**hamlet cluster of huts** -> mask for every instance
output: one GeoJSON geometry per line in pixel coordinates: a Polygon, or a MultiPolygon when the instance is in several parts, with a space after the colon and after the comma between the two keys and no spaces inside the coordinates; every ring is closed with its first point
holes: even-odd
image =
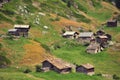
{"type": "MultiPolygon", "coordinates": [[[[108,42],[111,40],[111,36],[110,34],[106,34],[103,30],[99,30],[95,33],[91,32],[78,32],[70,30],[71,31],[67,31],[62,34],[63,37],[65,38],[74,39],[79,42],[83,44],[87,44],[86,43],[88,44],[86,50],[87,53],[95,54],[96,53],[101,52],[104,48],[108,46],[108,42]]],[[[69,73],[73,71],[71,70],[75,70],[75,72],[85,73],[85,74],[89,75],[93,75],[95,73],[95,69],[94,66],[88,63],[87,64],[75,65],[71,64],[66,62],[61,59],[57,58],[52,58],[50,59],[51,58],[44,60],[42,63],[41,71],[46,72],[52,70],[59,73],[69,73]]],[[[30,27],[29,25],[14,25],[14,28],[13,29],[9,29],[8,32],[8,34],[15,36],[20,36],[27,37],[28,35],[28,34],[30,27]]],[[[114,26],[116,26],[116,21],[111,21],[113,22],[108,22],[107,25],[111,27],[114,26]]]]}
{"type": "Polygon", "coordinates": [[[73,31],[66,31],[65,34],[64,32],[62,36],[66,38],[72,39],[76,39],[76,41],[81,43],[84,44],[88,44],[88,48],[87,46],[86,51],[88,53],[94,54],[95,53],[97,53],[101,51],[106,47],[107,47],[109,42],[111,39],[111,35],[110,34],[106,34],[104,31],[100,30],[99,29],[96,33],[90,32],[80,32],[80,33],[73,31]]]}
{"type": "MultiPolygon", "coordinates": [[[[54,58],[56,57],[53,58],[49,59],[51,58],[44,60],[42,63],[42,67],[41,69],[44,73],[45,72],[52,70],[56,72],[61,73],[63,74],[72,72],[73,69],[75,69],[75,72],[86,73],[84,74],[93,75],[94,73],[94,66],[88,63],[87,64],[83,64],[78,66],[79,65],[74,65],[66,62],[59,58],[54,58]]],[[[13,36],[18,36],[27,37],[28,35],[28,34],[30,27],[29,25],[14,25],[14,28],[13,29],[9,29],[8,31],[8,35],[9,34],[13,36]]],[[[64,35],[70,34],[69,38],[77,38],[79,37],[75,37],[79,34],[75,32],[66,32],[64,35]]]]}
{"type": "MultiPolygon", "coordinates": [[[[71,39],[75,39],[76,41],[85,45],[87,45],[86,52],[89,53],[94,54],[100,52],[105,48],[109,46],[109,44],[111,41],[112,36],[111,35],[106,33],[102,30],[98,30],[98,31],[94,33],[95,32],[88,32],[84,31],[86,32],[82,31],[83,32],[74,31],[69,27],[70,28],[61,35],[65,38],[71,39]]],[[[106,23],[108,27],[116,27],[117,25],[117,20],[110,20],[106,23]]]]}
{"type": "Polygon", "coordinates": [[[75,72],[82,73],[89,75],[93,75],[94,73],[94,66],[88,63],[86,64],[78,65],[74,65],[66,62],[58,58],[51,58],[53,59],[48,59],[43,61],[42,64],[42,68],[40,69],[44,72],[46,72],[52,70],[59,73],[64,74],[72,72],[72,70],[75,70],[75,72]]]}

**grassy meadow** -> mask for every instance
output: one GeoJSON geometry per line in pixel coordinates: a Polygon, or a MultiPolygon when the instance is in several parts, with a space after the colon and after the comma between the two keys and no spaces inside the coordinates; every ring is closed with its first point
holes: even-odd
{"type": "Polygon", "coordinates": [[[113,61],[117,61],[116,58],[113,58],[113,55],[112,55],[108,52],[109,48],[108,49],[104,49],[104,51],[100,52],[101,53],[90,55],[92,54],[88,54],[84,51],[86,50],[86,46],[81,45],[75,46],[77,45],[73,45],[69,44],[71,45],[65,45],[60,47],[62,48],[54,50],[53,51],[52,53],[58,57],[62,58],[63,59],[72,63],[79,64],[77,65],[81,64],[90,63],[94,65],[95,67],[96,74],[97,72],[98,74],[101,73],[108,74],[106,73],[111,74],[116,74],[120,75],[119,64],[120,66],[119,62],[114,63],[116,62],[113,61]]]}

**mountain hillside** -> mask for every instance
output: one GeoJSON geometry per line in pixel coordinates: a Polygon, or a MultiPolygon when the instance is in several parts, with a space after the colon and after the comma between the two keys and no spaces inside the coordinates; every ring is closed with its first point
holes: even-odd
{"type": "Polygon", "coordinates": [[[115,75],[120,76],[120,72],[119,68],[120,64],[120,58],[119,60],[120,54],[119,55],[120,47],[120,40],[119,42],[120,36],[120,26],[118,23],[118,27],[112,28],[106,27],[106,22],[111,19],[118,19],[119,22],[120,20],[120,10],[113,5],[109,0],[10,0],[9,2],[1,3],[6,0],[1,0],[0,5],[2,4],[0,8],[0,68],[0,79],[5,80],[80,80],[112,80],[111,76],[115,75]],[[112,40],[117,44],[107,48],[102,52],[100,54],[90,55],[85,52],[86,46],[79,44],[74,40],[65,39],[60,35],[69,27],[70,27],[78,32],[86,31],[90,31],[95,32],[99,29],[103,29],[104,31],[112,36],[112,40]],[[75,64],[79,64],[90,63],[94,65],[95,67],[95,73],[97,73],[93,76],[89,76],[82,74],[71,72],[73,73],[63,75],[51,71],[50,72],[42,73],[36,73],[35,70],[35,66],[40,64],[41,66],[41,62],[46,59],[57,57],[58,57],[70,63],[75,64]],[[8,30],[13,28],[15,24],[24,24],[29,25],[32,27],[30,29],[28,38],[21,37],[18,39],[14,39],[12,36],[8,37],[8,30]],[[23,73],[26,69],[30,69],[32,72],[28,74],[23,73]],[[107,75],[107,77],[100,76],[101,74],[105,74],[110,76],[110,79],[107,75]]]}

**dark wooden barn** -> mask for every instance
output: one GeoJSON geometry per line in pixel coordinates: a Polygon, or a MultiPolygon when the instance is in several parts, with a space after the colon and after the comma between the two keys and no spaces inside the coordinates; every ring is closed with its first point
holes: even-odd
{"type": "Polygon", "coordinates": [[[96,39],[98,43],[107,43],[108,39],[108,37],[104,35],[105,36],[98,36],[96,39]]]}
{"type": "Polygon", "coordinates": [[[107,26],[110,27],[117,27],[117,20],[111,20],[107,21],[107,26]]]}
{"type": "Polygon", "coordinates": [[[88,75],[93,75],[94,73],[94,66],[88,63],[87,64],[79,65],[81,66],[76,66],[76,72],[84,73],[88,75]]]}
{"type": "Polygon", "coordinates": [[[77,39],[78,42],[83,43],[90,43],[91,40],[94,39],[94,33],[92,32],[80,32],[80,34],[77,39]]]}
{"type": "Polygon", "coordinates": [[[86,48],[86,52],[91,54],[95,54],[98,53],[102,51],[102,46],[101,48],[100,44],[96,43],[92,43],[86,48]]]}
{"type": "Polygon", "coordinates": [[[28,34],[30,27],[29,25],[14,25],[14,28],[17,29],[20,35],[20,36],[27,37],[28,37],[28,34]]]}
{"type": "Polygon", "coordinates": [[[72,66],[71,68],[71,64],[68,63],[61,60],[61,59],[55,58],[57,59],[49,59],[42,62],[42,70],[45,72],[51,70],[52,70],[59,73],[67,73],[71,72],[72,66]]]}
{"type": "Polygon", "coordinates": [[[100,44],[100,46],[104,48],[108,46],[108,40],[109,40],[107,36],[105,34],[104,36],[100,36],[96,37],[96,41],[100,44]]]}

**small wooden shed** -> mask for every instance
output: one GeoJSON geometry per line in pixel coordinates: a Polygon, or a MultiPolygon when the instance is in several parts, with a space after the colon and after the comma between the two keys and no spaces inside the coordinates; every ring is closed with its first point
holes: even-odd
{"type": "Polygon", "coordinates": [[[28,35],[28,34],[30,27],[29,25],[14,25],[14,28],[18,30],[19,34],[24,37],[27,37],[28,35]]]}
{"type": "Polygon", "coordinates": [[[42,62],[42,68],[44,72],[51,70],[52,70],[59,73],[67,73],[71,72],[72,67],[70,66],[72,65],[68,63],[63,61],[64,60],[58,59],[60,58],[57,58],[53,59],[49,59],[42,62]]]}
{"type": "Polygon", "coordinates": [[[101,44],[96,43],[92,43],[87,47],[86,52],[91,54],[95,54],[99,52],[101,52],[101,50],[103,50],[101,46],[99,45],[101,44]]]}
{"type": "Polygon", "coordinates": [[[107,26],[110,27],[117,27],[117,20],[111,20],[107,21],[107,26]]]}
{"type": "Polygon", "coordinates": [[[77,41],[82,43],[86,42],[90,43],[91,39],[94,39],[94,33],[92,32],[81,32],[79,36],[78,37],[77,41]]]}
{"type": "Polygon", "coordinates": [[[88,75],[93,75],[95,73],[94,70],[94,66],[88,63],[87,64],[83,64],[79,66],[76,66],[76,72],[84,73],[88,75]]]}
{"type": "Polygon", "coordinates": [[[65,34],[64,32],[62,36],[65,38],[74,39],[78,37],[79,33],[74,31],[66,31],[65,34]]]}
{"type": "Polygon", "coordinates": [[[98,43],[107,43],[108,39],[109,38],[105,35],[101,36],[98,36],[96,39],[98,43]]]}

